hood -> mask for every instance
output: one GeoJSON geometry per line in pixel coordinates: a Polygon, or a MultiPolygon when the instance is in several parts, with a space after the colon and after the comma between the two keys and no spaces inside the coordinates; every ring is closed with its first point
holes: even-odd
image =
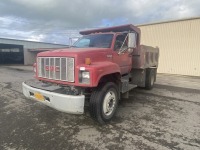
{"type": "Polygon", "coordinates": [[[85,62],[85,58],[90,58],[92,62],[105,60],[109,59],[107,58],[107,54],[112,50],[109,48],[67,48],[65,49],[59,49],[51,51],[42,52],[37,55],[37,57],[74,57],[79,63],[83,63],[85,62]]]}

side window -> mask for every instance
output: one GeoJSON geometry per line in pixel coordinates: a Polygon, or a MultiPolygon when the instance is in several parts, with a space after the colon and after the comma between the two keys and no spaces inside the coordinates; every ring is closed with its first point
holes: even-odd
{"type": "Polygon", "coordinates": [[[123,35],[118,35],[116,38],[115,44],[114,47],[115,51],[119,51],[121,49],[119,48],[124,48],[128,47],[127,43],[128,45],[128,38],[126,38],[127,34],[121,34],[123,35]]]}
{"type": "Polygon", "coordinates": [[[90,43],[90,39],[81,39],[77,45],[75,46],[80,47],[89,47],[90,43]]]}

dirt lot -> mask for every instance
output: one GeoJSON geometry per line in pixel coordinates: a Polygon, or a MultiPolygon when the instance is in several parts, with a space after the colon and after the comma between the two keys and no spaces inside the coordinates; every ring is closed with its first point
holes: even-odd
{"type": "Polygon", "coordinates": [[[130,99],[121,101],[116,116],[110,124],[102,126],[93,121],[89,116],[87,108],[85,115],[71,115],[57,111],[53,109],[43,105],[38,102],[29,100],[22,95],[21,86],[22,81],[32,78],[33,74],[30,67],[16,66],[0,66],[0,149],[17,149],[21,150],[26,149],[42,149],[46,150],[55,149],[105,149],[125,149],[138,150],[142,149],[149,150],[162,150],[175,149],[180,150],[184,149],[189,150],[200,150],[200,78],[179,76],[159,75],[154,89],[149,91],[137,88],[130,92],[130,99]]]}

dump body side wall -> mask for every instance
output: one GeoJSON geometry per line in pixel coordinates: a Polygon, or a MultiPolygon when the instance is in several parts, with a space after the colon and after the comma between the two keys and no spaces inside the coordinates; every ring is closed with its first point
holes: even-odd
{"type": "Polygon", "coordinates": [[[143,69],[152,67],[156,67],[157,69],[158,65],[159,53],[159,48],[156,47],[156,48],[149,46],[141,45],[139,49],[140,50],[134,49],[132,56],[133,61],[132,68],[135,69],[143,69]]]}

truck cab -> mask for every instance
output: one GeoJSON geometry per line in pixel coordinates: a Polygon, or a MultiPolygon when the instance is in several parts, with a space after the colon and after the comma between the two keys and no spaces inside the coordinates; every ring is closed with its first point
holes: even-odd
{"type": "Polygon", "coordinates": [[[156,75],[158,64],[159,49],[147,46],[140,45],[140,29],[132,25],[124,25],[120,26],[92,30],[82,31],[79,33],[83,36],[69,48],[39,53],[36,59],[36,65],[35,80],[29,81],[25,81],[22,85],[24,94],[27,98],[36,100],[41,102],[60,111],[76,114],[82,114],[84,111],[85,100],[89,102],[89,109],[91,117],[93,118],[102,124],[109,122],[113,117],[117,109],[119,101],[121,97],[128,98],[129,91],[137,86],[144,87],[151,90],[156,79],[156,75]]]}

